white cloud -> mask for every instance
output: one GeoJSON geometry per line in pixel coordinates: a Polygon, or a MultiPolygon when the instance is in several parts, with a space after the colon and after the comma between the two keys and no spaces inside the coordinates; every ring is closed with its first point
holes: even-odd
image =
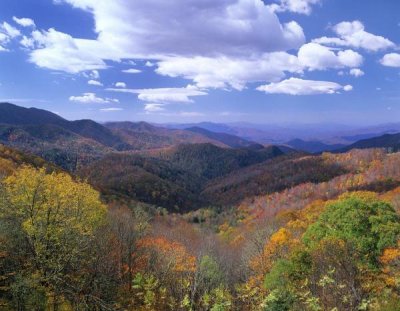
{"type": "Polygon", "coordinates": [[[11,40],[20,36],[21,36],[21,32],[17,29],[6,22],[3,22],[0,26],[0,52],[5,52],[9,51],[6,47],[6,46],[11,40]]]}
{"type": "Polygon", "coordinates": [[[177,57],[171,58],[158,62],[158,67],[155,71],[162,75],[173,77],[182,77],[193,80],[199,88],[224,88],[231,87],[238,90],[242,90],[248,82],[270,82],[277,81],[284,77],[286,72],[301,72],[302,68],[298,61],[297,57],[284,52],[275,52],[273,53],[267,53],[259,57],[246,59],[238,58],[231,58],[220,56],[215,58],[201,57],[177,57]]]}
{"type": "Polygon", "coordinates": [[[352,91],[353,90],[353,86],[351,85],[345,85],[343,88],[344,91],[349,92],[347,91],[352,91]]]}
{"type": "Polygon", "coordinates": [[[100,82],[96,80],[89,80],[88,83],[90,85],[98,86],[102,86],[104,85],[100,82]]]}
{"type": "Polygon", "coordinates": [[[115,87],[120,88],[126,88],[127,87],[126,83],[122,82],[117,82],[116,84],[115,82],[115,87]]]}
{"type": "Polygon", "coordinates": [[[87,73],[85,74],[87,74],[89,78],[95,79],[99,79],[100,77],[99,71],[97,70],[92,70],[91,72],[87,73]]]}
{"type": "Polygon", "coordinates": [[[0,33],[1,31],[4,35],[5,34],[11,38],[13,38],[17,37],[21,35],[21,32],[17,29],[6,22],[2,22],[4,23],[0,25],[0,33]]]}
{"type": "Polygon", "coordinates": [[[163,104],[153,103],[146,103],[144,109],[147,113],[152,113],[156,112],[165,111],[164,105],[163,104]]]}
{"type": "Polygon", "coordinates": [[[148,60],[145,64],[146,67],[154,67],[155,65],[155,64],[149,61],[148,60]]]}
{"type": "Polygon", "coordinates": [[[141,1],[121,0],[116,2],[107,0],[61,0],[93,14],[96,23],[96,31],[99,35],[98,39],[101,43],[127,54],[125,58],[159,59],[167,55],[192,56],[213,56],[217,54],[221,54],[233,56],[286,50],[299,47],[305,40],[302,28],[296,22],[290,22],[282,25],[277,17],[262,0],[222,0],[218,1],[208,0],[198,1],[166,0],[141,1]]]}
{"type": "Polygon", "coordinates": [[[0,52],[3,51],[8,51],[4,46],[3,48],[2,44],[7,44],[9,40],[9,36],[3,33],[0,33],[0,52]]]}
{"type": "Polygon", "coordinates": [[[381,64],[385,66],[392,67],[400,67],[400,54],[396,53],[391,53],[384,55],[384,56],[380,61],[381,64]]]}
{"type": "Polygon", "coordinates": [[[124,109],[120,108],[112,107],[110,108],[104,108],[100,109],[100,111],[105,112],[112,112],[121,111],[124,109]]]}
{"type": "Polygon", "coordinates": [[[14,22],[23,27],[35,27],[35,23],[32,19],[28,18],[18,18],[14,16],[13,18],[14,22]]]}
{"type": "Polygon", "coordinates": [[[20,40],[20,44],[24,47],[28,49],[30,49],[34,48],[35,44],[35,40],[32,38],[28,37],[24,35],[22,39],[20,40]]]}
{"type": "Polygon", "coordinates": [[[159,104],[172,103],[190,103],[194,101],[190,97],[202,96],[207,95],[207,93],[196,88],[189,86],[185,88],[166,88],[144,89],[127,89],[113,88],[105,89],[109,91],[126,93],[137,94],[139,99],[146,102],[159,104]]]}
{"type": "Polygon", "coordinates": [[[320,0],[280,0],[278,4],[274,4],[270,5],[270,7],[273,11],[280,12],[288,11],[290,12],[309,15],[312,11],[312,5],[318,4],[322,1],[320,0]]]}
{"type": "Polygon", "coordinates": [[[291,78],[280,82],[263,85],[258,87],[257,90],[262,91],[268,94],[277,94],[300,95],[305,95],[328,94],[334,94],[341,90],[349,91],[353,88],[349,85],[343,86],[334,82],[324,81],[303,80],[296,78],[291,78]]]}
{"type": "Polygon", "coordinates": [[[356,68],[352,68],[354,69],[351,69],[349,73],[351,73],[349,74],[355,77],[360,77],[364,75],[365,74],[364,71],[360,70],[362,69],[356,68]]]}
{"type": "MultiPolygon", "coordinates": [[[[300,25],[292,20],[282,24],[277,16],[263,0],[200,0],[170,0],[167,5],[165,0],[141,1],[121,0],[117,1],[99,0],[57,0],[57,3],[65,2],[92,14],[95,21],[96,40],[77,39],[67,34],[51,29],[44,31],[34,31],[31,36],[21,40],[24,47],[30,49],[30,61],[40,67],[48,69],[76,73],[90,70],[107,68],[105,60],[119,61],[136,59],[145,60],[148,67],[158,63],[157,73],[164,75],[192,79],[200,86],[243,89],[248,82],[272,82],[284,78],[286,72],[299,72],[301,69],[295,56],[289,55],[285,51],[298,48],[305,42],[304,32],[300,25]],[[194,67],[198,64],[205,64],[207,68],[194,67]],[[179,70],[172,68],[173,63],[179,65],[179,70]],[[188,64],[190,69],[183,68],[182,64],[188,64]]],[[[290,10],[304,13],[308,6],[317,0],[285,0],[281,2],[290,10]]],[[[132,68],[122,71],[126,73],[141,73],[139,69],[132,68]]]]}
{"type": "Polygon", "coordinates": [[[325,70],[329,68],[357,67],[363,63],[363,58],[360,54],[356,52],[351,50],[339,51],[336,54],[334,50],[316,43],[309,43],[304,45],[299,49],[298,56],[300,63],[305,67],[311,70],[325,70]]]}
{"type": "Polygon", "coordinates": [[[7,43],[9,40],[9,36],[5,34],[0,32],[0,43],[7,43]]]}
{"type": "Polygon", "coordinates": [[[70,35],[56,31],[55,29],[49,29],[49,31],[34,31],[32,34],[35,44],[35,49],[30,52],[30,61],[40,67],[44,68],[72,73],[77,73],[84,71],[98,69],[105,69],[107,66],[100,56],[101,52],[96,52],[96,48],[92,46],[96,41],[92,40],[78,39],[73,39],[70,35]]]}
{"type": "Polygon", "coordinates": [[[365,31],[364,25],[360,21],[346,22],[342,22],[334,26],[333,30],[339,37],[324,37],[313,40],[313,42],[326,45],[347,46],[355,48],[361,48],[370,51],[375,52],[386,49],[395,47],[394,43],[388,39],[365,31]]]}
{"type": "Polygon", "coordinates": [[[98,104],[103,104],[114,103],[118,103],[119,101],[118,99],[106,98],[97,97],[95,93],[84,93],[83,95],[79,96],[70,96],[69,100],[72,101],[81,103],[86,104],[93,104],[91,103],[98,104]]]}
{"type": "Polygon", "coordinates": [[[132,68],[133,69],[122,70],[123,74],[124,73],[134,74],[141,73],[141,70],[132,68]]]}

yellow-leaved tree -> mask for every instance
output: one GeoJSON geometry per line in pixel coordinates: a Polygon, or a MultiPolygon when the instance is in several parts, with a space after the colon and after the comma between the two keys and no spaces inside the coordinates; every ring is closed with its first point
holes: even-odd
{"type": "MultiPolygon", "coordinates": [[[[9,253],[20,252],[26,260],[24,276],[30,275],[29,287],[41,288],[46,301],[56,305],[74,291],[78,271],[83,259],[88,258],[88,251],[96,231],[105,221],[106,213],[106,208],[99,199],[99,194],[86,183],[74,181],[72,177],[65,173],[58,173],[46,174],[45,170],[23,166],[2,182],[2,198],[0,206],[0,223],[8,235],[7,239],[9,253]]],[[[30,291],[14,287],[13,299],[17,303],[25,303],[30,300],[22,294],[30,291]]],[[[27,284],[26,279],[23,284],[27,284]]]]}

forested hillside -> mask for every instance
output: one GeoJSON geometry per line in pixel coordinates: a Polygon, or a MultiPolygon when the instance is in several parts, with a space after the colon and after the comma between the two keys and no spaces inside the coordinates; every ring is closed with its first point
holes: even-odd
{"type": "Polygon", "coordinates": [[[246,149],[228,149],[209,144],[186,144],[153,153],[149,155],[143,154],[139,155],[119,154],[113,154],[106,156],[81,170],[80,175],[86,178],[102,192],[108,199],[115,198],[145,202],[166,208],[171,211],[178,212],[187,211],[210,205],[219,205],[224,204],[210,196],[206,196],[201,193],[209,181],[221,176],[231,173],[235,175],[241,174],[242,169],[260,163],[266,166],[271,165],[266,161],[284,155],[278,147],[269,147],[258,150],[246,149]]]}
{"type": "Polygon", "coordinates": [[[37,155],[70,171],[76,171],[112,152],[136,151],[169,148],[180,144],[205,143],[210,143],[220,147],[230,148],[219,140],[213,139],[191,131],[167,129],[153,126],[144,122],[135,123],[127,122],[100,124],[91,120],[85,120],[69,121],[49,111],[33,108],[26,108],[7,103],[0,103],[0,143],[37,155]]]}
{"type": "Polygon", "coordinates": [[[389,154],[380,149],[358,150],[343,154],[324,154],[320,156],[286,155],[254,165],[263,167],[254,173],[251,165],[247,174],[239,174],[238,189],[254,189],[250,181],[265,177],[265,195],[254,197],[254,192],[239,194],[247,197],[229,209],[207,207],[186,213],[177,214],[126,199],[120,190],[140,192],[128,178],[138,175],[144,186],[174,201],[174,194],[195,193],[200,184],[206,181],[206,176],[191,175],[163,159],[134,156],[110,155],[91,173],[93,179],[103,176],[104,181],[122,188],[112,193],[112,188],[97,188],[108,195],[107,206],[91,186],[56,169],[42,160],[2,146],[0,157],[1,168],[0,199],[0,305],[3,310],[43,310],[47,309],[72,310],[296,310],[399,310],[400,242],[400,154],[389,154]],[[159,188],[156,178],[165,179],[159,188]],[[173,184],[183,188],[167,187],[173,184]]]}

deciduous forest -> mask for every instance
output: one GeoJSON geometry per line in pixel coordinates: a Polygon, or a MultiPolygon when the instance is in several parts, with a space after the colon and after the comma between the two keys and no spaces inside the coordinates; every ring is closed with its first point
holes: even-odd
{"type": "MultiPolygon", "coordinates": [[[[400,155],[379,149],[355,150],[348,153],[301,157],[295,160],[301,163],[304,176],[296,178],[297,167],[280,159],[279,168],[287,177],[275,180],[267,194],[243,200],[234,208],[215,204],[185,212],[175,213],[156,206],[102,195],[83,179],[62,170],[34,156],[27,155],[2,146],[0,166],[0,305],[3,310],[275,310],[399,310],[400,246],[400,155]],[[317,169],[319,163],[336,169],[330,173],[317,169]]],[[[268,171],[262,171],[257,178],[269,178],[268,171]]]]}

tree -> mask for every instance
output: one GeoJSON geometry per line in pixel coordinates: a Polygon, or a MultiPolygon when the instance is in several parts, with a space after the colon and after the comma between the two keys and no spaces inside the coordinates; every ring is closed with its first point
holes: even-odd
{"type": "Polygon", "coordinates": [[[351,244],[360,255],[362,262],[374,266],[378,264],[379,257],[385,248],[395,245],[400,234],[400,218],[390,204],[384,201],[379,200],[378,196],[374,193],[368,192],[355,192],[342,195],[338,200],[333,202],[327,206],[326,211],[322,213],[318,221],[309,227],[303,238],[306,245],[311,246],[325,238],[330,237],[341,239],[351,244]]]}
{"type": "MultiPolygon", "coordinates": [[[[10,243],[10,252],[15,251],[15,242],[24,241],[19,246],[19,252],[23,251],[26,261],[20,271],[30,275],[30,282],[45,288],[55,307],[64,299],[68,299],[74,303],[79,303],[75,290],[78,277],[83,274],[77,273],[84,262],[89,259],[84,256],[87,254],[97,229],[104,223],[107,208],[100,202],[98,193],[85,183],[74,181],[68,174],[62,173],[46,174],[45,169],[39,169],[23,166],[12,175],[6,178],[3,183],[4,187],[3,202],[0,207],[0,224],[11,229],[1,233],[9,235],[7,239],[10,243]]],[[[18,258],[18,254],[13,254],[18,258]]]]}
{"type": "MultiPolygon", "coordinates": [[[[382,285],[382,279],[388,282],[393,282],[395,274],[395,263],[400,253],[397,248],[397,242],[400,236],[400,218],[389,203],[380,200],[376,194],[368,192],[356,192],[343,195],[337,200],[329,202],[316,221],[308,226],[298,244],[288,254],[281,254],[272,248],[272,254],[279,256],[275,259],[268,256],[270,267],[267,272],[264,283],[268,293],[265,304],[267,310],[359,310],[370,305],[382,288],[390,289],[387,285],[382,285]],[[382,263],[386,264],[386,275],[378,275],[382,263]]],[[[286,242],[282,245],[290,245],[291,237],[286,230],[291,229],[291,234],[296,233],[295,229],[304,227],[295,220],[288,223],[285,229],[280,229],[267,245],[272,245],[272,241],[286,242]]],[[[378,300],[390,302],[391,295],[380,295],[378,300]]]]}

